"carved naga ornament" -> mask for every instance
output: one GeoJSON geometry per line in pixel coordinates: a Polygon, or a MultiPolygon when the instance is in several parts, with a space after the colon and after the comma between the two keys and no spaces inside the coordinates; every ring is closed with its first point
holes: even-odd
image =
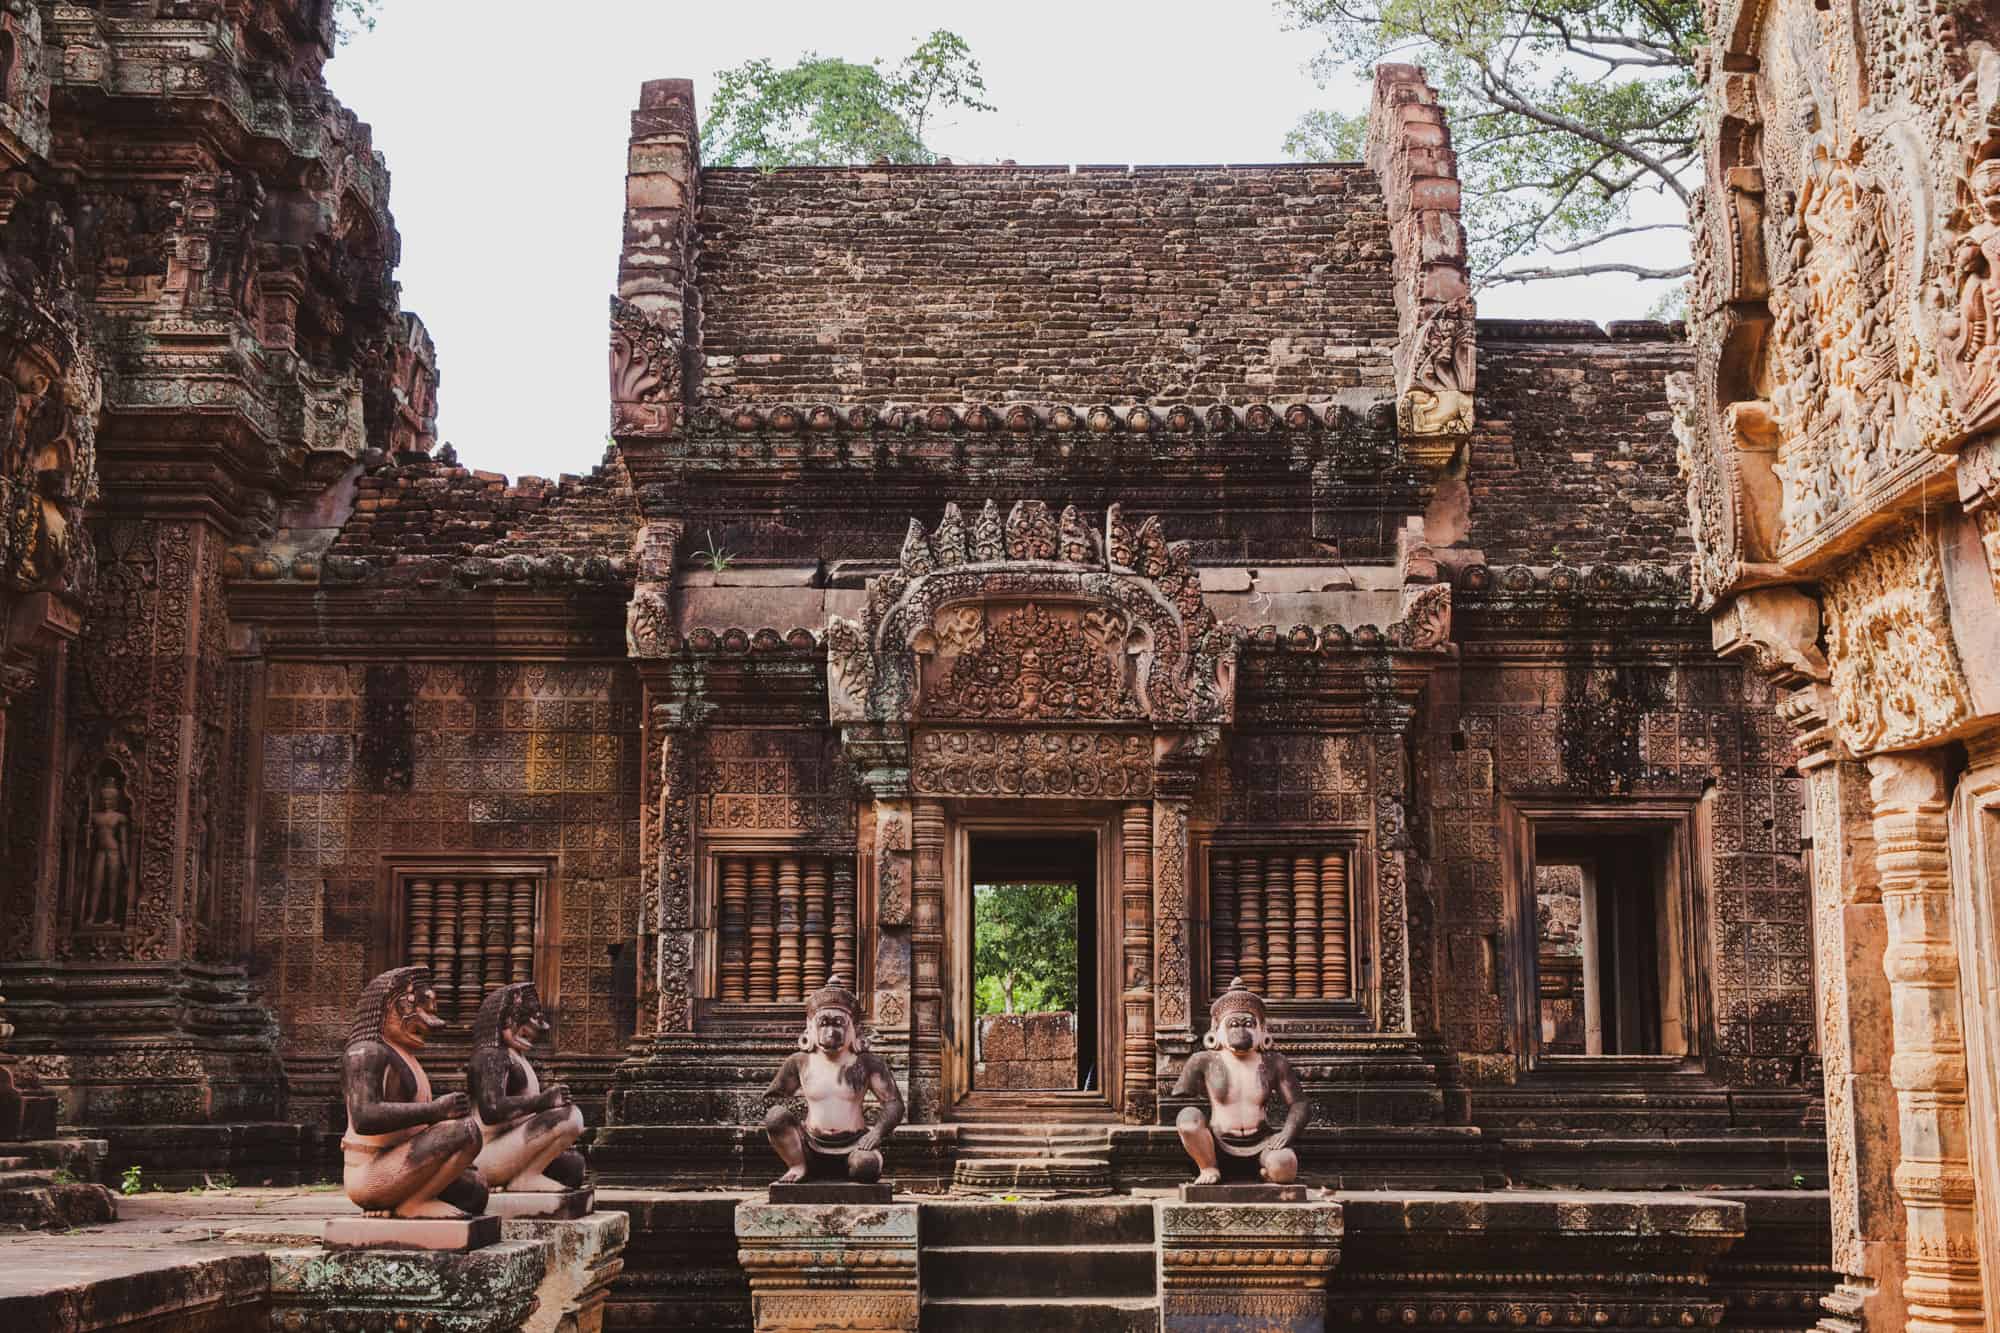
{"type": "Polygon", "coordinates": [[[1237,637],[1207,609],[1188,543],[1167,543],[1156,518],[1133,527],[1113,505],[1101,530],[1088,525],[1074,505],[1055,515],[1044,501],[1020,501],[1006,514],[989,500],[970,524],[954,503],[930,533],[913,519],[897,571],[871,580],[861,622],[833,617],[827,631],[830,716],[834,722],[905,723],[921,718],[1003,722],[1148,722],[1173,725],[1226,723],[1232,718],[1237,637]]]}

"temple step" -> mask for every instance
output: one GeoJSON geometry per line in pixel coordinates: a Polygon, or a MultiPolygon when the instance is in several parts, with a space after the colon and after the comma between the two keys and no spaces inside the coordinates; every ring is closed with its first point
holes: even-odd
{"type": "Polygon", "coordinates": [[[1154,1208],[1150,1201],[1123,1199],[1042,1204],[926,1201],[923,1206],[922,1231],[926,1247],[1058,1247],[1099,1244],[1152,1246],[1155,1236],[1154,1208]]]}
{"type": "Polygon", "coordinates": [[[1110,1194],[1113,1185],[1108,1158],[1036,1156],[1023,1158],[960,1158],[954,1165],[953,1192],[968,1194],[1009,1194],[1031,1198],[1045,1198],[1110,1194]]]}
{"type": "Polygon", "coordinates": [[[1006,1330],[1036,1330],[1040,1333],[1152,1333],[1159,1328],[1160,1308],[1156,1298],[1108,1299],[1040,1297],[1029,1299],[998,1298],[976,1299],[966,1298],[926,1299],[922,1308],[921,1329],[929,1333],[1001,1333],[1006,1330]]]}
{"type": "Polygon", "coordinates": [[[1108,1157],[1110,1146],[1108,1131],[1100,1126],[1072,1125],[995,1125],[964,1126],[958,1133],[957,1154],[960,1160],[973,1159],[1093,1158],[1108,1157]]]}
{"type": "Polygon", "coordinates": [[[1113,1201],[925,1204],[922,1223],[923,1328],[927,1330],[1066,1330],[1075,1333],[1117,1333],[1158,1327],[1154,1209],[1149,1202],[1121,1199],[1113,1201]]]}

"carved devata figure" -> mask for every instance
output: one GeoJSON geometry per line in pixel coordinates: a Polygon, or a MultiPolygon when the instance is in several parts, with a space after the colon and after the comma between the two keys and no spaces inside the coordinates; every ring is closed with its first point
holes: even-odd
{"type": "Polygon", "coordinates": [[[1953,265],[1957,283],[1957,307],[1944,324],[1961,416],[1968,433],[1985,429],[2000,417],[2000,159],[1988,159],[1975,165],[1969,178],[1976,220],[1954,249],[1953,265]]]}
{"type": "Polygon", "coordinates": [[[341,1068],[349,1124],[342,1140],[345,1191],[349,1199],[372,1216],[406,1218],[457,1218],[485,1211],[488,1188],[473,1163],[486,1142],[467,1093],[451,1093],[436,1099],[417,1055],[432,1034],[446,1025],[436,1012],[437,1000],[429,968],[413,965],[378,974],[363,990],[341,1068]]]}
{"type": "Polygon", "coordinates": [[[902,1119],[905,1107],[893,1072],[884,1060],[870,1052],[860,1032],[860,1005],[837,974],[808,998],[806,1026],[798,1041],[800,1050],[785,1060],[765,1096],[780,1100],[802,1095],[807,1108],[803,1121],[783,1102],[772,1106],[764,1122],[770,1142],[788,1168],[778,1183],[845,1180],[868,1184],[879,1180],[883,1164],[880,1144],[902,1119]],[[864,1116],[865,1096],[871,1089],[882,1106],[876,1125],[869,1127],[864,1116]]]}
{"type": "Polygon", "coordinates": [[[529,1193],[550,1193],[580,1189],[584,1179],[584,1160],[572,1147],[586,1126],[565,1085],[555,1084],[545,1089],[527,1054],[550,1028],[533,982],[520,982],[500,987],[486,995],[475,1022],[473,1051],[468,1067],[468,1085],[485,1140],[474,1165],[492,1189],[529,1193]]]}
{"type": "Polygon", "coordinates": [[[1298,1078],[1283,1055],[1271,1049],[1264,1001],[1237,978],[1211,1006],[1211,1025],[1203,1040],[1205,1049],[1190,1058],[1174,1090],[1175,1097],[1206,1095],[1210,1109],[1189,1106],[1180,1113],[1176,1126],[1183,1143],[1199,1169],[1196,1185],[1264,1183],[1281,1186],[1296,1181],[1299,1160],[1291,1145],[1311,1116],[1298,1078]],[[1266,1102],[1274,1092],[1287,1107],[1283,1122],[1274,1132],[1266,1122],[1266,1102]]]}
{"type": "Polygon", "coordinates": [[[86,821],[88,855],[84,871],[80,923],[89,927],[118,927],[124,924],[130,900],[134,866],[132,825],[121,775],[107,768],[97,785],[86,821]]]}

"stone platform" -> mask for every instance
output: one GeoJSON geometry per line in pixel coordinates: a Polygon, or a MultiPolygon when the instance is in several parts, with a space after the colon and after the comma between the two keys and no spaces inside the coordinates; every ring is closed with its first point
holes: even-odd
{"type": "Polygon", "coordinates": [[[920,1310],[918,1207],[915,1203],[843,1205],[743,1202],[734,1213],[740,1261],[749,1279],[755,1329],[803,1333],[827,1328],[873,1333],[917,1329],[920,1310]]]}
{"type": "Polygon", "coordinates": [[[0,1236],[0,1327],[82,1333],[125,1329],[182,1333],[238,1333],[247,1328],[363,1325],[494,1333],[518,1328],[527,1333],[597,1333],[630,1225],[626,1213],[607,1210],[576,1220],[514,1220],[503,1223],[501,1243],[463,1255],[422,1256],[386,1251],[327,1252],[318,1242],[329,1219],[358,1216],[336,1187],[143,1193],[120,1200],[122,1220],[61,1235],[0,1236]]]}

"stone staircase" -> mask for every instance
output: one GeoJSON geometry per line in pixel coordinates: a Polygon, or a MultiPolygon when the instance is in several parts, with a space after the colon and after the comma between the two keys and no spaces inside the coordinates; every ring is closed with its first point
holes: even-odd
{"type": "Polygon", "coordinates": [[[107,1189],[88,1180],[86,1174],[94,1173],[106,1150],[103,1142],[83,1140],[0,1143],[0,1233],[25,1230],[58,1230],[110,1222],[116,1218],[116,1201],[107,1189]]]}
{"type": "Polygon", "coordinates": [[[1101,1125],[1053,1123],[973,1123],[959,1128],[953,1187],[954,1194],[1016,1194],[1030,1199],[1103,1195],[1111,1192],[1109,1129],[1101,1125]]]}
{"type": "Polygon", "coordinates": [[[1003,1333],[1010,1330],[1040,1330],[1046,1333],[1136,1333],[1159,1328],[1154,1210],[1150,1201],[1123,1199],[1114,1201],[925,1203],[921,1220],[922,1329],[932,1333],[1003,1333]]]}

